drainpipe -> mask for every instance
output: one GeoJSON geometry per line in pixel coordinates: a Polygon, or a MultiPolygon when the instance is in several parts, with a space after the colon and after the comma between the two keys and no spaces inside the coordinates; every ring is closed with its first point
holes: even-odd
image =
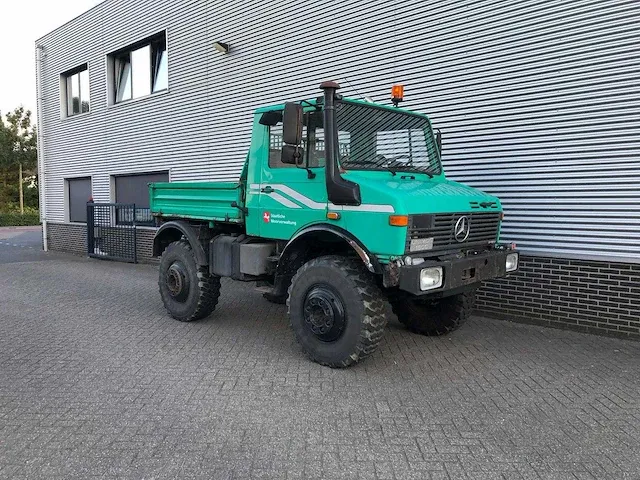
{"type": "Polygon", "coordinates": [[[36,71],[37,107],[37,153],[39,180],[40,202],[40,216],[42,224],[43,250],[48,252],[47,229],[46,200],[45,162],[44,147],[44,131],[42,126],[43,106],[42,79],[41,81],[42,72],[43,52],[44,47],[41,45],[36,45],[36,71]]]}

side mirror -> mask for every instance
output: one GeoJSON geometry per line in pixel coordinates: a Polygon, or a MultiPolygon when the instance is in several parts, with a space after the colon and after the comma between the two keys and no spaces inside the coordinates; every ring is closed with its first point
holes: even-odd
{"type": "Polygon", "coordinates": [[[268,126],[274,126],[281,122],[283,116],[282,111],[269,111],[264,113],[263,113],[259,121],[260,124],[268,126]]]}
{"type": "Polygon", "coordinates": [[[440,130],[438,128],[436,131],[436,142],[439,152],[443,151],[442,150],[442,135],[440,130]]]}
{"type": "Polygon", "coordinates": [[[301,167],[303,162],[304,152],[302,148],[294,145],[283,145],[282,150],[281,158],[281,162],[285,164],[295,165],[301,167]]]}
{"type": "Polygon", "coordinates": [[[285,104],[283,119],[283,143],[290,145],[300,145],[302,140],[303,118],[303,109],[301,105],[289,102],[285,104]]]}

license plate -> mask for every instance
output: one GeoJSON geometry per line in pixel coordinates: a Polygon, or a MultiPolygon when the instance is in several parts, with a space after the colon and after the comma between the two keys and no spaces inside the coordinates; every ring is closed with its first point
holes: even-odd
{"type": "Polygon", "coordinates": [[[434,237],[419,239],[411,239],[410,244],[410,252],[420,251],[424,251],[433,249],[434,237]]]}

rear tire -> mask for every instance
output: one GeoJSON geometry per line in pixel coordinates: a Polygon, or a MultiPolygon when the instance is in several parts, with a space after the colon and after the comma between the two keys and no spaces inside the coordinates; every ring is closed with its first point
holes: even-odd
{"type": "Polygon", "coordinates": [[[411,332],[429,336],[438,336],[447,334],[457,329],[465,323],[473,310],[475,303],[475,290],[436,300],[425,300],[407,295],[395,296],[391,302],[393,310],[399,321],[407,327],[411,332]]]}
{"type": "Polygon", "coordinates": [[[205,318],[213,312],[218,302],[221,286],[219,277],[210,274],[207,267],[197,265],[193,251],[189,243],[183,239],[169,244],[162,254],[159,271],[159,289],[164,306],[173,318],[180,321],[188,322],[205,318]]]}
{"type": "Polygon", "coordinates": [[[310,359],[318,363],[334,368],[342,368],[350,366],[366,358],[375,351],[382,337],[387,321],[388,304],[385,297],[375,283],[375,279],[358,260],[337,256],[324,256],[309,261],[298,270],[292,281],[287,302],[291,326],[297,340],[310,359]]]}

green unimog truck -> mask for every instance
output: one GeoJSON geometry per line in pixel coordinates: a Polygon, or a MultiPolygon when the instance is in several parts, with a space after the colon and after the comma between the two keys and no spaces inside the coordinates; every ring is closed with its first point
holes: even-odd
{"type": "Polygon", "coordinates": [[[513,245],[499,244],[502,209],[499,199],[467,186],[446,179],[440,162],[441,136],[435,133],[427,116],[404,109],[385,105],[339,96],[337,83],[324,81],[320,98],[261,108],[255,111],[250,149],[238,182],[183,182],[150,184],[150,207],[159,226],[154,241],[153,254],[160,257],[159,287],[162,300],[170,315],[180,321],[194,321],[211,315],[218,301],[222,276],[245,282],[256,282],[268,300],[287,304],[290,321],[295,337],[311,360],[332,367],[348,367],[375,352],[392,310],[411,331],[428,335],[443,335],[459,327],[473,310],[475,290],[482,281],[501,277],[518,269],[518,254],[513,245]]]}

